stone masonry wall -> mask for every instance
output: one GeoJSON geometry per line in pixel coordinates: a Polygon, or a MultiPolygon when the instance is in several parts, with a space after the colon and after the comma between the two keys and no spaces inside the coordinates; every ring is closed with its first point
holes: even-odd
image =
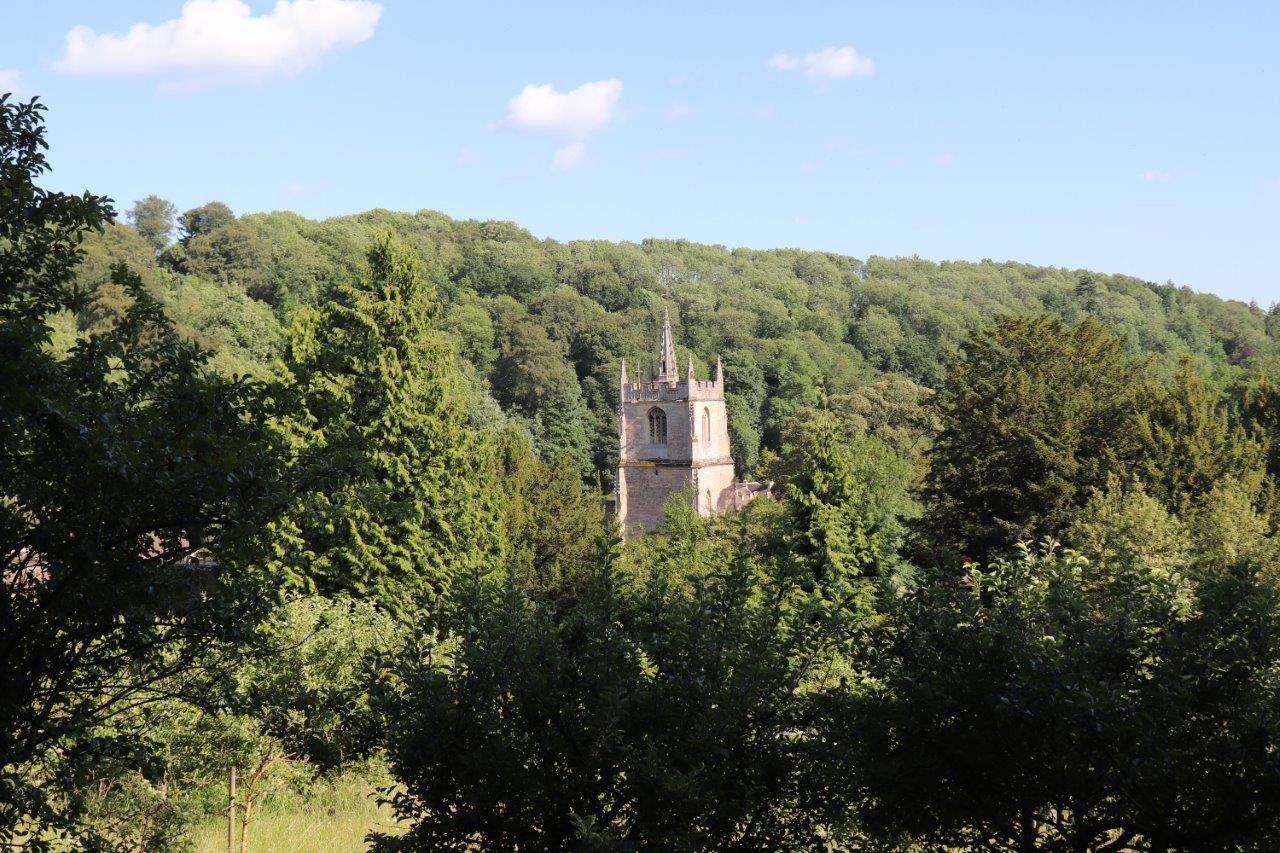
{"type": "Polygon", "coordinates": [[[657,528],[663,520],[666,501],[690,485],[691,469],[685,466],[651,465],[631,465],[620,468],[620,491],[624,489],[626,510],[624,519],[629,533],[647,533],[657,528]]]}

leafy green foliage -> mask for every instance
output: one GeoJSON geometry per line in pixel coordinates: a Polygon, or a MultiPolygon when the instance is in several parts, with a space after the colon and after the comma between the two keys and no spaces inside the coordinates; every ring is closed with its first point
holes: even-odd
{"type": "Polygon", "coordinates": [[[127,214],[128,221],[145,241],[158,253],[168,246],[178,213],[172,202],[155,195],[151,195],[137,201],[127,214]]]}
{"type": "Polygon", "coordinates": [[[397,849],[1275,849],[1279,741],[1279,409],[1265,373],[1280,368],[1280,314],[1120,276],[1026,266],[727,249],[668,239],[632,244],[539,241],[514,225],[380,210],[315,223],[291,213],[235,215],[216,201],[183,214],[180,242],[167,246],[173,209],[156,196],[138,202],[124,227],[103,199],[43,192],[40,107],[1,101],[0,113],[0,533],[0,840],[126,849],[180,846],[193,823],[225,807],[224,777],[239,767],[244,826],[257,806],[357,774],[365,791],[388,749],[397,780],[382,783],[408,833],[376,842],[397,849]],[[639,377],[654,365],[653,333],[665,309],[701,376],[723,355],[731,447],[741,470],[775,482],[774,498],[707,521],[677,495],[659,534],[619,544],[602,495],[617,459],[615,416],[621,360],[639,377]],[[980,559],[957,568],[948,547],[980,559]]]}
{"type": "Polygon", "coordinates": [[[593,559],[606,526],[603,495],[583,489],[580,474],[572,458],[566,455],[544,462],[536,455],[531,438],[517,424],[511,423],[498,435],[497,478],[503,485],[501,507],[506,551],[512,583],[522,590],[536,590],[549,597],[571,594],[572,579],[579,566],[593,559]]]}
{"type": "Polygon", "coordinates": [[[1255,503],[1268,503],[1271,487],[1264,482],[1265,448],[1231,423],[1228,405],[1184,359],[1168,382],[1161,382],[1145,364],[1125,354],[1122,341],[1089,318],[1070,328],[1049,317],[1007,318],[969,341],[933,402],[941,427],[931,449],[925,494],[931,509],[929,524],[940,540],[972,555],[989,554],[1060,531],[1093,491],[1103,490],[1112,475],[1138,479],[1146,492],[1180,517],[1225,478],[1252,485],[1255,503]]]}
{"type": "Polygon", "coordinates": [[[545,459],[564,454],[582,477],[591,470],[591,415],[586,406],[576,374],[564,360],[564,348],[549,338],[543,326],[532,319],[518,316],[514,311],[501,316],[499,322],[499,354],[494,367],[494,392],[499,402],[531,420],[532,431],[545,459]]]}
{"type": "Polygon", "coordinates": [[[803,418],[794,418],[784,441],[784,466],[790,469],[783,485],[789,512],[783,543],[787,557],[808,579],[807,584],[834,593],[834,599],[846,599],[854,607],[854,615],[868,618],[874,611],[874,579],[891,561],[892,544],[889,538],[892,512],[876,506],[867,497],[885,482],[869,475],[877,464],[890,464],[890,453],[876,454],[883,447],[871,439],[852,446],[841,440],[837,418],[830,412],[818,410],[803,418]]]}
{"type": "Polygon", "coordinates": [[[1184,569],[1191,558],[1193,547],[1190,530],[1159,501],[1147,494],[1139,483],[1126,487],[1114,476],[1108,480],[1106,490],[1095,490],[1086,504],[1074,517],[1066,533],[1066,541],[1091,562],[1103,566],[1137,567],[1171,577],[1184,569]]]}
{"type": "Polygon", "coordinates": [[[181,230],[181,242],[186,246],[192,239],[206,235],[235,221],[236,217],[229,207],[222,202],[214,201],[186,211],[178,217],[178,224],[181,230]]]}
{"type": "Polygon", "coordinates": [[[294,445],[294,466],[313,486],[301,492],[273,532],[278,542],[271,566],[296,586],[330,595],[340,593],[372,598],[401,615],[429,605],[448,590],[452,577],[497,553],[493,504],[486,478],[488,447],[464,427],[465,412],[455,392],[456,373],[451,352],[434,327],[436,313],[435,290],[423,275],[417,258],[389,235],[381,238],[369,252],[367,271],[359,283],[343,286],[322,311],[303,311],[296,314],[279,386],[282,431],[294,445]]]}
{"type": "Polygon", "coordinates": [[[237,220],[191,236],[185,244],[185,252],[180,271],[222,284],[236,287],[252,297],[269,302],[274,291],[269,285],[269,261],[271,253],[270,245],[245,224],[237,220]]]}
{"type": "Polygon", "coordinates": [[[1266,464],[1267,472],[1273,480],[1280,477],[1280,392],[1265,372],[1245,384],[1241,390],[1239,407],[1243,424],[1266,451],[1266,464]]]}
{"type": "Polygon", "coordinates": [[[940,847],[1009,850],[1264,849],[1275,845],[1280,822],[1270,804],[1277,795],[1280,710],[1275,675],[1280,656],[1277,592],[1249,563],[1200,571],[1190,564],[1178,566],[1193,588],[1189,599],[1179,577],[1138,564],[1095,563],[1050,548],[970,570],[962,579],[949,573],[929,575],[890,608],[886,622],[863,650],[869,679],[860,693],[831,692],[826,712],[835,754],[843,755],[868,829],[896,831],[940,847]]]}
{"type": "Polygon", "coordinates": [[[515,585],[497,571],[460,590],[448,622],[449,638],[428,644],[408,673],[393,712],[393,767],[405,788],[393,796],[396,813],[412,825],[404,837],[379,839],[382,849],[469,849],[473,845],[550,849],[679,848],[824,849],[815,809],[796,807],[809,796],[807,768],[817,755],[805,738],[799,736],[806,689],[825,675],[848,632],[841,586],[813,589],[812,577],[759,556],[760,538],[782,519],[774,505],[762,503],[738,520],[711,527],[677,502],[667,530],[620,559],[601,547],[550,586],[515,585]]]}
{"type": "Polygon", "coordinates": [[[379,761],[371,755],[376,729],[370,690],[382,657],[393,655],[403,641],[396,625],[368,602],[291,599],[271,612],[241,647],[198,662],[201,668],[223,674],[197,691],[176,681],[159,689],[174,696],[125,713],[114,725],[134,737],[128,753],[78,769],[79,777],[65,781],[84,802],[84,826],[104,838],[109,849],[182,849],[184,839],[204,815],[221,815],[224,835],[230,772],[237,770],[238,832],[253,837],[262,807],[321,796],[333,780],[379,776],[379,761]]]}
{"type": "Polygon", "coordinates": [[[1143,400],[1135,416],[1141,463],[1138,472],[1151,494],[1179,513],[1184,512],[1189,504],[1204,496],[1223,478],[1256,479],[1264,464],[1263,450],[1240,429],[1231,425],[1227,406],[1219,394],[1211,390],[1189,362],[1183,360],[1169,385],[1155,387],[1149,392],[1151,399],[1143,400]]]}
{"type": "Polygon", "coordinates": [[[542,419],[532,427],[545,458],[567,449],[608,483],[616,462],[613,421],[619,361],[625,356],[637,376],[654,365],[654,333],[664,308],[671,309],[679,345],[689,348],[704,371],[720,355],[725,359],[732,449],[742,472],[755,470],[761,450],[779,451],[782,427],[793,412],[827,397],[849,396],[880,380],[938,388],[952,358],[970,334],[1005,315],[1050,314],[1069,326],[1089,317],[1121,337],[1127,354],[1151,353],[1155,372],[1167,377],[1184,357],[1217,389],[1263,367],[1280,365],[1280,327],[1259,309],[1178,288],[1122,277],[1009,263],[931,263],[914,258],[860,260],[827,253],[733,250],[681,241],[647,240],[639,244],[537,240],[511,223],[456,221],[428,210],[410,214],[379,210],[315,223],[291,213],[251,214],[238,218],[216,201],[183,214],[183,241],[166,249],[161,263],[188,276],[177,288],[212,282],[265,303],[285,322],[299,307],[319,307],[355,275],[374,236],[389,229],[418,255],[440,288],[445,309],[441,324],[508,412],[542,419]],[[548,341],[518,326],[522,320],[538,328],[548,341]],[[529,386],[542,386],[547,393],[529,398],[529,386]],[[553,424],[552,413],[574,412],[553,424]]]}
{"type": "Polygon", "coordinates": [[[276,501],[276,449],[262,428],[259,389],[246,383],[219,379],[205,367],[206,353],[179,337],[140,278],[120,263],[111,268],[110,282],[124,297],[122,313],[109,329],[87,332],[67,348],[54,347],[48,318],[82,313],[90,301],[74,282],[84,232],[103,228],[113,214],[107,199],[87,194],[78,197],[43,190],[34,183],[45,171],[42,105],[0,100],[0,500],[0,552],[3,556],[0,615],[0,839],[14,841],[34,825],[42,830],[32,843],[42,847],[73,822],[81,805],[48,782],[129,749],[130,741],[108,725],[123,709],[157,699],[157,684],[182,675],[207,646],[220,644],[261,602],[236,571],[276,501]]]}
{"type": "Polygon", "coordinates": [[[215,284],[200,279],[182,278],[165,288],[160,296],[167,314],[182,318],[184,335],[211,353],[208,366],[222,376],[248,376],[265,380],[272,377],[272,364],[282,350],[285,336],[278,320],[267,306],[249,297],[233,286],[215,284]]]}
{"type": "Polygon", "coordinates": [[[1133,455],[1138,368],[1126,354],[1121,340],[1090,318],[1071,328],[1050,317],[1006,318],[968,342],[933,402],[941,427],[933,445],[925,495],[931,507],[929,522],[942,540],[969,554],[981,555],[1008,548],[1018,541],[1038,539],[1062,527],[1070,511],[1084,501],[1088,488],[1098,488],[1133,455]]]}

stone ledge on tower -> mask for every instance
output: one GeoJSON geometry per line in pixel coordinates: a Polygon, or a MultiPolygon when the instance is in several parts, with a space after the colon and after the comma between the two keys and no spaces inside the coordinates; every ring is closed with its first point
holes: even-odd
{"type": "Polygon", "coordinates": [[[691,381],[683,380],[674,383],[659,381],[632,383],[623,383],[621,387],[622,402],[647,402],[697,400],[723,400],[723,382],[696,380],[691,381]]]}

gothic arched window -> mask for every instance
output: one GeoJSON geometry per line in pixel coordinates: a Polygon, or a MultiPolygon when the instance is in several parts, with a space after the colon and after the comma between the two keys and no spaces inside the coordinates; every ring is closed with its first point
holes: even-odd
{"type": "Polygon", "coordinates": [[[709,441],[711,434],[711,418],[709,410],[709,407],[704,407],[702,418],[702,439],[705,441],[709,441]]]}
{"type": "Polygon", "coordinates": [[[705,494],[707,512],[710,513],[714,512],[715,508],[712,497],[712,494],[710,490],[707,490],[705,494]]]}
{"type": "Polygon", "coordinates": [[[667,421],[665,412],[658,408],[652,408],[648,414],[648,422],[650,443],[661,444],[667,443],[667,421]]]}

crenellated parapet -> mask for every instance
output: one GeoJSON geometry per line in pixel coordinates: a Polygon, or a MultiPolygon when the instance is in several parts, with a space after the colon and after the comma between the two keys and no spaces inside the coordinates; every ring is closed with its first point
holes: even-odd
{"type": "Polygon", "coordinates": [[[694,380],[681,380],[676,382],[656,381],[633,383],[626,383],[621,386],[621,400],[626,403],[645,402],[665,402],[711,400],[724,400],[723,381],[707,380],[694,380]]]}

